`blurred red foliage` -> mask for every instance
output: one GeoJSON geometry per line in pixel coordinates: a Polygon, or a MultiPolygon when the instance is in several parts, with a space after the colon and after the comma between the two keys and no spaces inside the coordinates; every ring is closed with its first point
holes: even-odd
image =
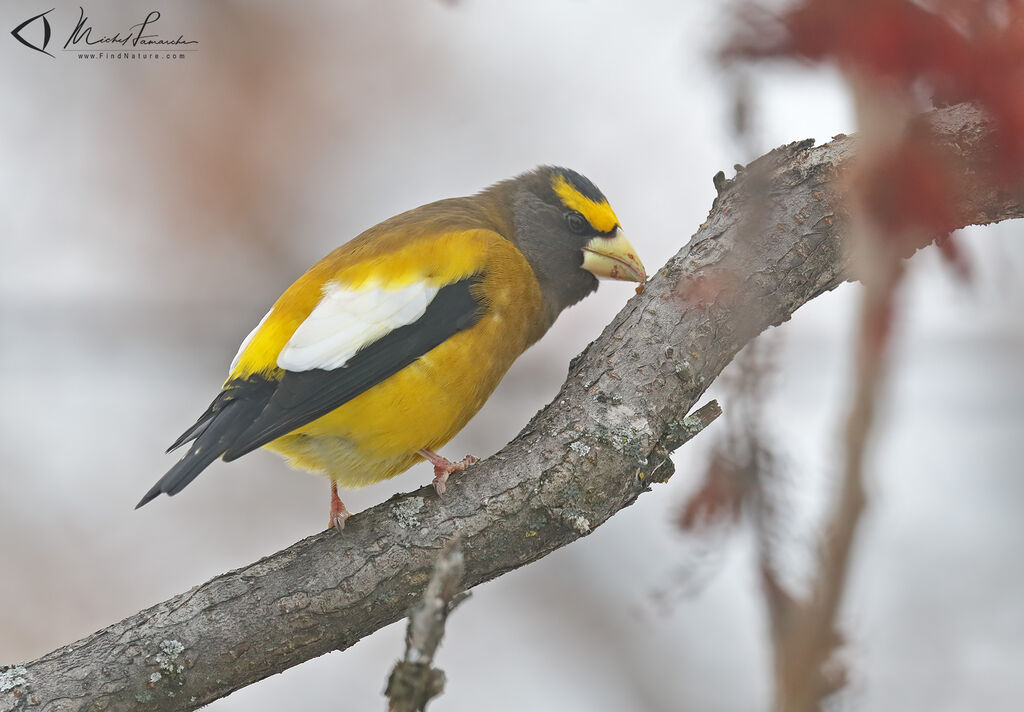
{"type": "Polygon", "coordinates": [[[681,528],[688,531],[702,530],[718,523],[735,523],[741,515],[743,505],[753,480],[744,469],[733,462],[719,449],[713,455],[709,463],[700,489],[691,496],[679,517],[678,523],[681,528]]]}
{"type": "Polygon", "coordinates": [[[685,303],[700,306],[706,306],[719,303],[737,293],[742,286],[739,276],[732,270],[708,268],[692,279],[682,281],[673,288],[673,295],[685,303]]]}
{"type": "MultiPolygon", "coordinates": [[[[975,182],[993,181],[1009,188],[1024,176],[1024,0],[792,0],[779,15],[765,9],[769,2],[748,2],[739,10],[737,28],[722,54],[723,60],[795,59],[813,63],[834,62],[850,83],[858,119],[858,155],[840,178],[851,218],[851,275],[864,282],[852,392],[844,433],[843,475],[833,511],[825,525],[818,552],[817,568],[805,597],[790,596],[776,575],[771,529],[778,516],[769,506],[773,460],[754,416],[740,421],[745,427],[732,439],[754,454],[747,469],[733,466],[718,453],[710,461],[704,482],[680,516],[680,526],[691,531],[709,521],[736,520],[746,504],[761,527],[758,538],[765,595],[771,620],[775,667],[775,710],[820,710],[823,699],[845,685],[847,677],[836,651],[842,641],[835,630],[857,530],[865,502],[865,460],[885,373],[905,257],[934,240],[943,256],[965,278],[968,268],[950,233],[965,221],[957,214],[975,182]],[[988,113],[994,132],[978,163],[966,170],[950,159],[957,146],[936,141],[927,116],[928,99],[937,106],[970,101],[988,113]]],[[[757,416],[757,373],[746,375],[746,407],[757,416]]],[[[704,297],[707,284],[694,290],[704,297]]]]}
{"type": "MultiPolygon", "coordinates": [[[[815,62],[833,61],[848,73],[869,81],[880,88],[914,97],[925,93],[939,106],[968,100],[985,108],[996,129],[990,156],[997,180],[1012,181],[1024,174],[1024,3],[1004,0],[934,0],[925,3],[908,0],[797,0],[779,16],[751,3],[740,8],[738,29],[722,53],[724,59],[794,58],[815,62]]],[[[890,237],[922,232],[940,239],[940,247],[948,258],[957,255],[947,236],[957,221],[954,208],[959,178],[946,169],[946,163],[922,122],[912,122],[895,151],[864,174],[866,205],[890,237]]]]}
{"type": "Polygon", "coordinates": [[[867,209],[876,223],[888,236],[911,243],[901,246],[906,256],[922,245],[918,243],[921,230],[925,233],[926,244],[937,235],[946,236],[962,222],[957,212],[957,196],[961,188],[958,176],[948,168],[950,162],[934,139],[930,127],[922,121],[913,121],[894,150],[884,155],[862,177],[858,190],[867,209]]]}

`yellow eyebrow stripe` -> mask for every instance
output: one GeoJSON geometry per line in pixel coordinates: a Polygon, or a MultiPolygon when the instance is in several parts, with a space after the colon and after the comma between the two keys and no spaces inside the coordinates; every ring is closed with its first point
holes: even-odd
{"type": "Polygon", "coordinates": [[[612,231],[618,224],[618,219],[606,200],[597,202],[585,196],[570,183],[564,175],[558,174],[553,181],[552,187],[565,206],[582,214],[596,231],[603,232],[612,231]]]}

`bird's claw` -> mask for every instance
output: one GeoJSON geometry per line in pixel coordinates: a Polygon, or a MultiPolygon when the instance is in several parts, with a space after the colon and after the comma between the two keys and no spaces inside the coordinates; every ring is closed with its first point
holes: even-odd
{"type": "Polygon", "coordinates": [[[342,511],[342,512],[332,515],[327,528],[329,529],[333,528],[340,532],[344,529],[346,520],[352,515],[346,511],[342,511]]]}
{"type": "Polygon", "coordinates": [[[443,496],[446,490],[446,483],[449,477],[452,473],[464,470],[471,465],[479,462],[479,459],[471,455],[467,454],[464,458],[456,462],[452,462],[438,456],[437,460],[431,460],[434,467],[434,477],[432,483],[438,495],[443,496]]]}
{"type": "Polygon", "coordinates": [[[337,484],[332,481],[331,488],[331,496],[330,513],[328,529],[333,528],[339,532],[344,529],[346,520],[351,516],[351,514],[340,499],[337,490],[337,484]]]}

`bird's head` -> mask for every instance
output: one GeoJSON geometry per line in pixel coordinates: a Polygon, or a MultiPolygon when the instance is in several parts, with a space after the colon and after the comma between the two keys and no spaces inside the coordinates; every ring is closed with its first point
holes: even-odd
{"type": "Polygon", "coordinates": [[[642,282],[646,281],[646,272],[633,247],[624,235],[618,219],[604,195],[589,179],[570,169],[551,166],[542,166],[496,186],[510,204],[513,241],[526,257],[538,278],[552,317],[597,289],[598,278],[642,282]]]}

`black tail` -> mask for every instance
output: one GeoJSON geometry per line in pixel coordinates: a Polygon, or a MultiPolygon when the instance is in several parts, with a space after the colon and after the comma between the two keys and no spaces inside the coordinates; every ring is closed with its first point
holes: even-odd
{"type": "Polygon", "coordinates": [[[223,455],[262,412],[276,387],[275,382],[259,378],[250,378],[244,381],[232,382],[221,392],[208,409],[176,442],[170,449],[177,447],[194,438],[193,444],[188,451],[143,497],[136,506],[136,510],[162,494],[175,495],[189,484],[208,466],[223,455]]]}

